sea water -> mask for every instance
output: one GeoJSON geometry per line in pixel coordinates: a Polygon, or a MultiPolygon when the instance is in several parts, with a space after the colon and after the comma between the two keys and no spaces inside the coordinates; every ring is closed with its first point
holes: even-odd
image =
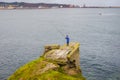
{"type": "Polygon", "coordinates": [[[73,42],[80,42],[80,64],[82,71],[83,75],[85,76],[87,80],[120,80],[120,9],[118,8],[99,8],[91,9],[93,8],[88,9],[82,8],[73,9],[69,9],[65,8],[67,9],[47,9],[25,10],[0,10],[0,80],[5,80],[9,76],[18,68],[26,63],[39,57],[43,53],[44,49],[44,45],[51,44],[59,44],[61,45],[65,43],[65,35],[69,35],[70,37],[70,41],[73,42]]]}

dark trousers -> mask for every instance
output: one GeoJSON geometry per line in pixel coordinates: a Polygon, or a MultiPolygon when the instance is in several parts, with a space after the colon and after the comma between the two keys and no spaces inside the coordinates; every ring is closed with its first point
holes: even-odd
{"type": "Polygon", "coordinates": [[[67,46],[69,46],[69,42],[67,42],[67,46]]]}

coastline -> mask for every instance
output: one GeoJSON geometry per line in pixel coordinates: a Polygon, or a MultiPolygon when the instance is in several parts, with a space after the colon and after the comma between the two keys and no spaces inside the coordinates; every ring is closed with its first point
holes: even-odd
{"type": "Polygon", "coordinates": [[[0,8],[0,10],[33,10],[38,9],[36,10],[41,9],[90,9],[88,8],[92,9],[91,8],[95,9],[93,8],[98,9],[107,9],[120,8],[120,7],[81,7],[79,8],[0,8]]]}

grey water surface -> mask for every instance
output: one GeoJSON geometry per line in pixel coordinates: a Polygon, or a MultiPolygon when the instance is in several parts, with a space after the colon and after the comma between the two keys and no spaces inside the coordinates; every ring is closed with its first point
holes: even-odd
{"type": "Polygon", "coordinates": [[[80,42],[80,62],[83,75],[85,76],[87,80],[120,80],[120,9],[118,8],[110,8],[104,9],[100,8],[98,9],[83,9],[79,8],[77,9],[47,9],[25,10],[0,10],[0,80],[5,80],[9,76],[18,68],[28,62],[37,58],[41,55],[44,50],[44,45],[49,44],[61,44],[61,45],[65,43],[65,35],[68,34],[73,42],[80,42]]]}

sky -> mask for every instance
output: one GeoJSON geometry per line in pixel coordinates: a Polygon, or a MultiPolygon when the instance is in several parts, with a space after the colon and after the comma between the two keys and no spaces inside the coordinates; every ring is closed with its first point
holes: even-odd
{"type": "Polygon", "coordinates": [[[28,2],[33,3],[31,2],[36,3],[42,3],[40,2],[47,3],[56,3],[69,4],[73,4],[81,6],[85,4],[85,5],[90,6],[120,6],[120,0],[0,0],[0,2],[28,2]]]}

